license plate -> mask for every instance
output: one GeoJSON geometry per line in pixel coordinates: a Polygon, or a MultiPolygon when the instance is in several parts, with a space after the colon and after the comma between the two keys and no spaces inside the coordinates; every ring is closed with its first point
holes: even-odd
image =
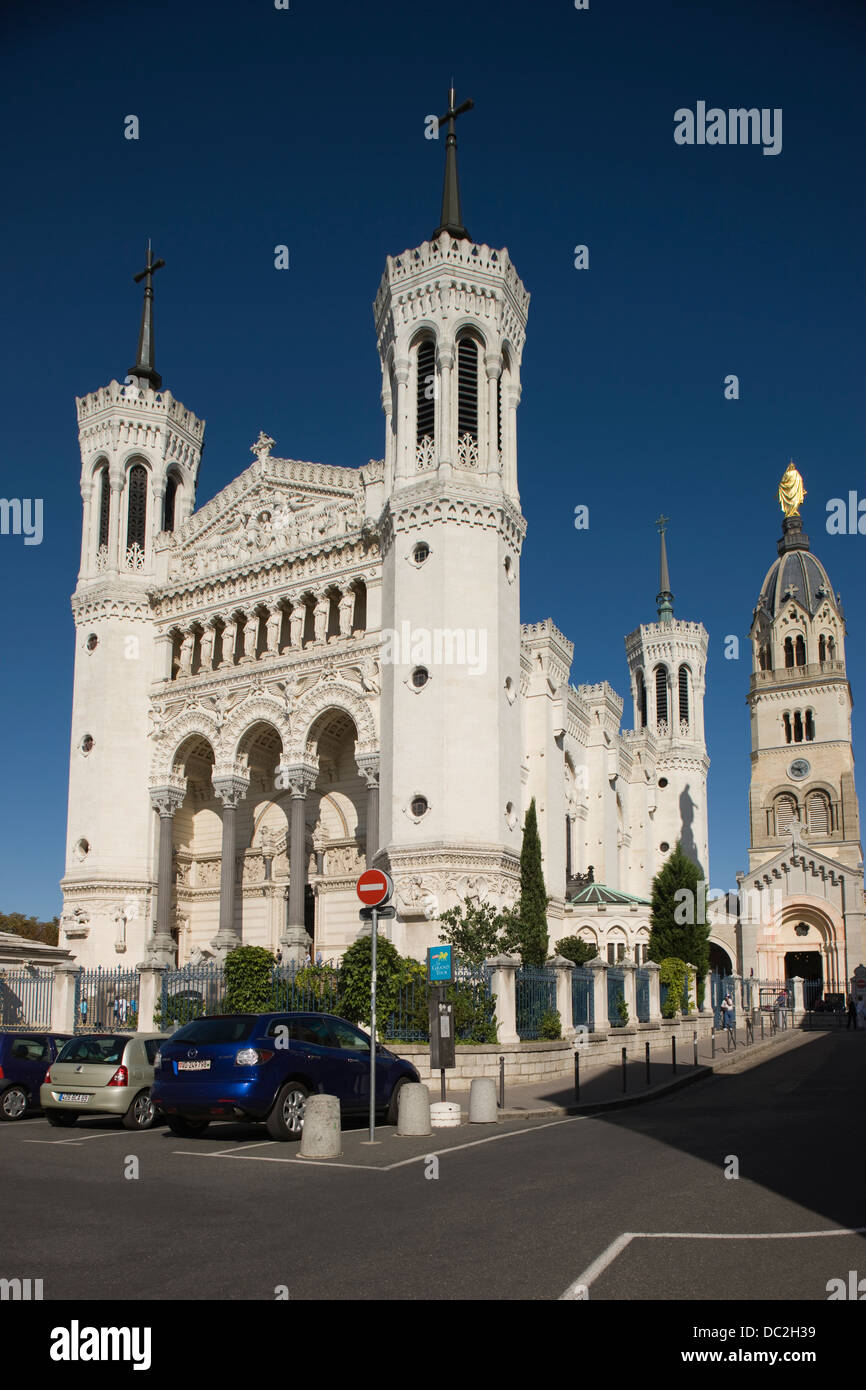
{"type": "Polygon", "coordinates": [[[59,1102],[67,1102],[82,1103],[87,1102],[91,1099],[91,1095],[86,1093],[59,1093],[58,1098],[59,1102]]]}
{"type": "Polygon", "coordinates": [[[205,1070],[210,1068],[210,1060],[203,1060],[199,1061],[181,1061],[177,1063],[178,1070],[195,1071],[205,1070]]]}

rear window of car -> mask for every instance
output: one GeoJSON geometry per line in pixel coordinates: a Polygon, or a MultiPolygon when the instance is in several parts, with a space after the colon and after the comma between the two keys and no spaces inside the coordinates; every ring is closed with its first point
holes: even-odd
{"type": "Polygon", "coordinates": [[[122,1036],[80,1036],[65,1044],[58,1055],[57,1063],[69,1062],[95,1064],[121,1064],[125,1047],[131,1041],[128,1035],[122,1036]]]}
{"type": "Polygon", "coordinates": [[[170,1039],[170,1043],[187,1043],[206,1044],[233,1043],[245,1040],[251,1036],[259,1017],[253,1016],[212,1017],[197,1019],[178,1030],[170,1039]]]}
{"type": "Polygon", "coordinates": [[[30,1061],[42,1061],[48,1056],[47,1041],[24,1037],[12,1037],[10,1045],[9,1054],[12,1059],[30,1061]]]}
{"type": "Polygon", "coordinates": [[[153,1064],[155,1060],[156,1054],[160,1046],[160,1039],[146,1039],[144,1042],[144,1048],[149,1063],[153,1064]]]}

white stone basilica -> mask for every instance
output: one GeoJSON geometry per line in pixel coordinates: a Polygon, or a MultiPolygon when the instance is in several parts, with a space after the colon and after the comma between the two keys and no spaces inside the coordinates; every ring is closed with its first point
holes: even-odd
{"type": "Polygon", "coordinates": [[[658,620],[637,626],[626,641],[635,727],[622,730],[623,700],[609,684],[570,685],[573,645],[549,620],[520,626],[520,567],[525,528],[518,492],[516,420],[529,297],[506,251],[473,242],[461,223],[452,96],[441,224],[428,242],[388,260],[374,307],[385,420],[385,457],[352,469],[275,457],[273,440],[260,433],[252,464],[205,506],[194,509],[205,425],[163,387],[153,359],[152,278],[162,263],[148,259],[138,359],[129,375],[78,400],[83,525],[80,575],[73,598],[76,639],[67,848],[61,940],[83,964],[183,963],[245,944],[265,945],[288,959],[337,957],[361,932],[354,882],[366,863],[388,868],[395,880],[397,917],[386,926],[398,950],[419,956],[438,939],[437,912],[470,895],[503,905],[516,898],[523,817],[531,796],[536,798],[550,908],[550,941],[579,932],[613,960],[625,950],[645,960],[651,880],[679,837],[709,877],[703,708],[708,635],[700,623],[674,619],[663,530],[658,620]]]}

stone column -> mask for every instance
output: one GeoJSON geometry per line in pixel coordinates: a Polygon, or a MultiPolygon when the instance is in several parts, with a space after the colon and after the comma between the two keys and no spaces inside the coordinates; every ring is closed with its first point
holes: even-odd
{"type": "Polygon", "coordinates": [[[125,518],[121,516],[124,479],[123,472],[111,471],[110,478],[108,564],[109,569],[122,567],[121,562],[125,552],[125,518]]]}
{"type": "Polygon", "coordinates": [[[795,1019],[802,1016],[805,1012],[804,991],[804,981],[802,977],[793,977],[792,981],[793,989],[793,1007],[795,1019]]]}
{"type": "Polygon", "coordinates": [[[394,467],[393,397],[388,376],[386,373],[381,394],[381,402],[386,421],[384,475],[384,493],[387,498],[392,490],[394,467]]]}
{"type": "Polygon", "coordinates": [[[155,635],[154,640],[154,652],[153,675],[154,681],[170,681],[172,676],[173,652],[173,640],[169,632],[162,632],[155,635]]]}
{"type": "Polygon", "coordinates": [[[488,383],[488,448],[487,471],[491,477],[498,476],[500,469],[499,453],[497,440],[498,430],[498,384],[502,363],[498,354],[485,354],[485,361],[488,383]]]}
{"type": "Polygon", "coordinates": [[[587,963],[587,968],[593,971],[592,989],[593,993],[593,1032],[606,1034],[609,1027],[608,1010],[607,965],[601,958],[597,957],[587,963]]]}
{"type": "MultiPolygon", "coordinates": [[[[86,568],[92,572],[95,568],[96,554],[98,547],[98,529],[93,526],[93,498],[94,490],[92,481],[82,481],[81,492],[83,506],[82,539],[80,558],[80,568],[83,573],[86,568]],[[91,544],[94,548],[91,553],[91,544]]],[[[101,479],[97,485],[101,490],[101,479]]],[[[95,474],[98,480],[100,470],[95,474]]]]}
{"type": "Polygon", "coordinates": [[[224,960],[227,953],[241,944],[241,939],[235,927],[235,895],[237,871],[236,860],[236,828],[237,806],[250,786],[248,780],[238,776],[230,775],[213,778],[214,791],[223,804],[219,925],[218,933],[211,943],[217,960],[224,960]]]}
{"type": "Polygon", "coordinates": [[[572,978],[574,963],[557,954],[553,959],[553,965],[556,972],[556,1006],[560,1016],[563,1038],[570,1041],[574,1035],[572,978]]]}
{"type": "Polygon", "coordinates": [[[154,1020],[154,1010],[161,997],[164,966],[143,964],[138,967],[139,979],[138,1012],[137,1031],[142,1032],[157,1031],[154,1020]]]}
{"type": "Polygon", "coordinates": [[[660,984],[659,980],[660,966],[655,962],[647,961],[642,968],[649,973],[649,1023],[656,1025],[661,1024],[660,993],[660,984]]]}
{"type": "Polygon", "coordinates": [[[367,790],[365,863],[367,868],[371,868],[379,847],[379,777],[380,773],[379,754],[373,756],[361,756],[356,761],[359,775],[366,781],[367,790]]]}
{"type": "Polygon", "coordinates": [[[452,427],[451,387],[454,358],[454,345],[440,344],[436,354],[440,380],[437,442],[437,457],[440,471],[445,464],[445,471],[439,474],[445,478],[450,477],[451,466],[453,462],[452,453],[452,427]]]}
{"type": "Polygon", "coordinates": [[[287,920],[280,941],[283,961],[301,963],[312,942],[305,925],[306,850],[305,837],[306,796],[309,789],[316,783],[317,769],[308,764],[295,764],[285,769],[286,782],[291,794],[289,857],[289,888],[287,920]]]}
{"type": "Polygon", "coordinates": [[[171,932],[171,915],[173,884],[173,816],[182,803],[185,795],[185,787],[168,785],[150,790],[151,804],[160,816],[157,892],[157,906],[152,935],[147,944],[144,963],[149,965],[174,966],[176,957],[176,947],[171,932]]]}
{"type": "Polygon", "coordinates": [[[503,404],[505,408],[505,419],[503,425],[503,489],[510,496],[516,499],[518,494],[516,461],[517,449],[516,414],[520,396],[520,386],[510,385],[503,389],[503,404]]]}
{"type": "Polygon", "coordinates": [[[408,359],[400,358],[394,365],[394,372],[397,385],[397,403],[396,416],[397,422],[395,472],[395,482],[414,474],[414,439],[409,438],[407,414],[407,403],[410,366],[408,359]]]}
{"type": "Polygon", "coordinates": [[[513,1046],[519,1044],[519,1037],[516,1026],[516,971],[519,961],[507,955],[501,955],[488,960],[486,964],[492,969],[491,988],[496,1000],[497,1041],[500,1045],[513,1046]]]}
{"type": "Polygon", "coordinates": [[[51,1030],[58,1033],[73,1034],[75,1025],[75,1005],[76,981],[80,967],[75,961],[60,961],[55,967],[51,1005],[51,1030]]]}

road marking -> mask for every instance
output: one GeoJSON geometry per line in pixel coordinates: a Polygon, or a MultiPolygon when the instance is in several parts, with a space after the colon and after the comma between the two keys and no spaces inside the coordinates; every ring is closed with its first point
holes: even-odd
{"type": "Polygon", "coordinates": [[[154,1134],[159,1131],[154,1130],[128,1131],[123,1129],[96,1134],[86,1135],[82,1133],[81,1138],[50,1141],[46,1140],[24,1139],[20,1142],[25,1143],[49,1145],[80,1145],[91,1140],[125,1136],[128,1140],[133,1134],[137,1137],[147,1134],[154,1134]]]}
{"type": "MultiPolygon", "coordinates": [[[[340,1163],[327,1159],[311,1159],[290,1155],[285,1157],[256,1155],[251,1155],[248,1161],[259,1161],[279,1163],[298,1163],[323,1167],[336,1167],[384,1172],[385,1168],[369,1165],[364,1165],[349,1163],[340,1163]]],[[[232,1157],[246,1159],[246,1155],[240,1154],[235,1150],[206,1153],[198,1151],[190,1151],[174,1150],[173,1153],[186,1156],[205,1157],[232,1157]]]]}
{"type": "Polygon", "coordinates": [[[634,1239],[699,1240],[792,1240],[860,1235],[866,1234],[866,1227],[856,1228],[838,1228],[814,1231],[760,1233],[654,1232],[624,1232],[612,1242],[562,1294],[558,1301],[583,1301],[590,1286],[634,1239]]]}

